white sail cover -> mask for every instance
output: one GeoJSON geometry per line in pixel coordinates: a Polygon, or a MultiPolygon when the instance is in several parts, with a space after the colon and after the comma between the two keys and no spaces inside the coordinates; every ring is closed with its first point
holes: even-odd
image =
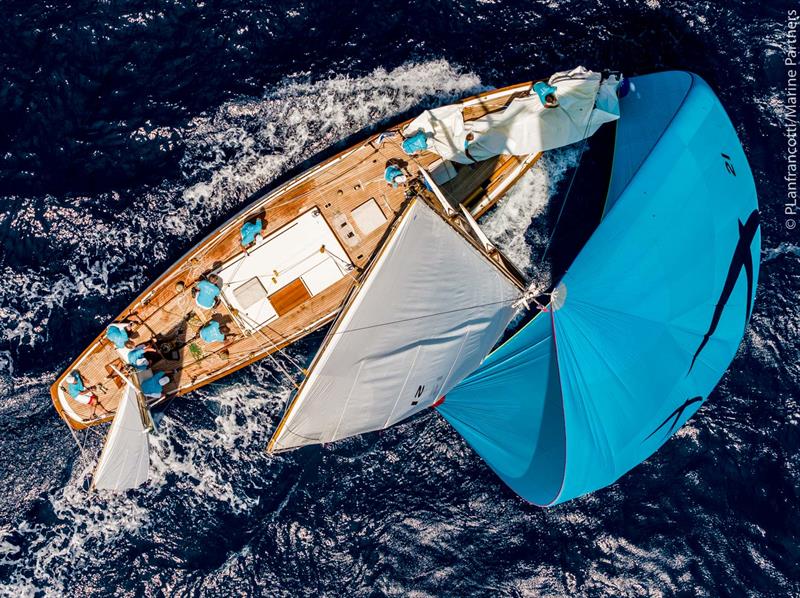
{"type": "Polygon", "coordinates": [[[324,443],[387,427],[433,404],[479,365],[502,334],[514,314],[513,301],[521,295],[515,284],[423,201],[417,200],[409,207],[360,288],[333,327],[268,448],[274,452],[309,444],[324,443]]]}
{"type": "Polygon", "coordinates": [[[536,94],[515,99],[504,109],[465,123],[461,105],[451,105],[424,112],[407,126],[403,132],[407,137],[423,130],[428,138],[428,149],[449,160],[467,164],[502,154],[527,155],[568,145],[593,135],[602,124],[619,118],[619,108],[616,90],[619,83],[615,75],[602,81],[601,75],[581,67],[572,70],[556,73],[547,82],[555,87],[559,105],[554,108],[545,108],[536,94]],[[466,136],[473,132],[474,138],[469,144],[469,156],[465,150],[466,136]]]}
{"type": "Polygon", "coordinates": [[[138,390],[128,382],[124,396],[119,405],[111,425],[94,474],[93,488],[121,491],[137,487],[148,479],[149,457],[148,427],[143,420],[137,396],[138,390]]]}

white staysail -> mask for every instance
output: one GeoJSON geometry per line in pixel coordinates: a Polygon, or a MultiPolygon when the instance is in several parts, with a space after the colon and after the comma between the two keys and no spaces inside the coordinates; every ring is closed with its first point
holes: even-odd
{"type": "Polygon", "coordinates": [[[149,466],[149,420],[140,404],[137,388],[129,382],[124,395],[117,409],[94,473],[93,488],[121,491],[137,487],[147,481],[149,466]]]}
{"type": "Polygon", "coordinates": [[[573,70],[556,73],[547,82],[556,88],[558,107],[546,108],[536,94],[514,99],[506,108],[465,123],[460,105],[447,106],[424,112],[403,130],[406,137],[423,130],[428,138],[428,149],[448,160],[467,164],[502,154],[515,155],[528,155],[568,145],[593,135],[602,124],[618,119],[620,115],[616,90],[619,82],[615,75],[603,80],[601,74],[579,67],[573,70]],[[469,133],[473,135],[473,141],[466,142],[469,133]]]}
{"type": "Polygon", "coordinates": [[[515,312],[512,304],[521,294],[512,280],[421,199],[416,199],[406,210],[373,266],[333,327],[271,441],[269,451],[279,451],[309,444],[324,443],[387,427],[429,406],[477,368],[507,327],[515,312]]]}

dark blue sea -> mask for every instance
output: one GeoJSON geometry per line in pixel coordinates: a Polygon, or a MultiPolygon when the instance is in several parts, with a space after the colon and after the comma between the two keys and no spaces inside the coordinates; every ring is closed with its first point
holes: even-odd
{"type": "MultiPolygon", "coordinates": [[[[800,269],[798,235],[785,227],[787,10],[800,6],[786,2],[486,0],[348,2],[263,0],[71,1],[4,0],[0,38],[0,594],[11,596],[800,596],[800,320],[797,309],[800,269]],[[734,363],[706,404],[660,451],[609,488],[546,511],[527,504],[505,487],[439,415],[431,411],[384,432],[271,457],[263,451],[293,387],[270,362],[258,363],[171,404],[153,442],[151,482],[122,496],[88,496],[82,487],[102,440],[98,433],[85,433],[86,459],[53,409],[47,389],[55,378],[113,317],[179,256],[264,187],[274,186],[369,130],[476,91],[541,77],[578,65],[635,75],[666,69],[692,69],[715,88],[739,132],[755,176],[762,214],[761,272],[753,318],[734,363]]],[[[575,147],[553,152],[525,177],[483,225],[532,276],[540,272],[535,256],[547,234],[542,222],[579,162],[575,147]]],[[[289,349],[294,359],[309,359],[322,339],[320,333],[289,349]]]]}

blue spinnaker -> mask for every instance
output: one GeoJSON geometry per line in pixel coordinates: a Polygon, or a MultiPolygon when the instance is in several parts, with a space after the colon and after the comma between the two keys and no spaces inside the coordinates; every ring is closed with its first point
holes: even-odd
{"type": "Polygon", "coordinates": [[[756,192],[752,176],[737,135],[718,99],[701,78],[685,72],[668,72],[633,78],[631,92],[621,100],[613,169],[604,218],[559,283],[548,308],[486,358],[481,367],[448,394],[439,411],[512,489],[529,501],[541,505],[554,505],[610,484],[655,452],[700,407],[732,361],[750,316],[757,280],[760,240],[756,192]]]}

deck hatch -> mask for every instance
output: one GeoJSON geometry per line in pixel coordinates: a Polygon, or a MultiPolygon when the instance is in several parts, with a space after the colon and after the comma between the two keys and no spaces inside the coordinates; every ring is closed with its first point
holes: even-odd
{"type": "Polygon", "coordinates": [[[247,311],[257,303],[267,298],[267,292],[263,285],[256,276],[240,286],[234,289],[233,293],[241,307],[247,311]]]}
{"type": "Polygon", "coordinates": [[[268,297],[278,315],[282,317],[312,297],[302,280],[298,278],[274,293],[268,297]]]}
{"type": "Polygon", "coordinates": [[[387,219],[374,198],[371,198],[360,205],[353,210],[351,214],[354,222],[359,231],[366,236],[383,225],[387,219]]]}

